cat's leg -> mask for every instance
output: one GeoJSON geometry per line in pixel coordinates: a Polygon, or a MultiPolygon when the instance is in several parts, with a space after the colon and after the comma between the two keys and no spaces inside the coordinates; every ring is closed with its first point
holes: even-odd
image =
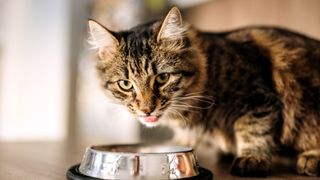
{"type": "Polygon", "coordinates": [[[174,136],[172,140],[173,143],[177,145],[191,147],[195,148],[197,145],[203,133],[203,128],[199,127],[187,128],[189,127],[175,127],[174,130],[174,136]]]}
{"type": "Polygon", "coordinates": [[[271,156],[272,150],[275,145],[274,139],[275,129],[274,125],[278,118],[278,114],[274,112],[256,113],[249,113],[237,119],[234,125],[234,130],[236,142],[237,150],[237,156],[235,160],[231,169],[231,173],[235,175],[242,176],[266,176],[269,174],[271,167],[271,156]]]}
{"type": "Polygon", "coordinates": [[[320,176],[320,149],[318,149],[314,150],[306,151],[300,154],[299,155],[297,159],[296,169],[298,174],[303,174],[311,176],[320,176]]]}
{"type": "Polygon", "coordinates": [[[208,166],[212,166],[216,164],[218,162],[220,151],[221,153],[219,146],[215,144],[210,133],[205,133],[203,128],[201,127],[196,126],[191,128],[186,128],[176,127],[174,130],[174,135],[173,139],[169,142],[169,144],[173,144],[181,146],[192,147],[197,156],[198,159],[201,164],[208,166]],[[210,161],[207,160],[210,159],[210,161]]]}
{"type": "MultiPolygon", "coordinates": [[[[314,111],[305,111],[305,114],[299,114],[303,117],[303,121],[297,121],[297,125],[295,129],[295,133],[291,136],[292,138],[292,145],[295,150],[299,153],[297,157],[296,168],[297,173],[302,175],[315,176],[320,176],[320,115],[314,111]]],[[[312,109],[312,107],[309,107],[308,110],[312,109]]]]}
{"type": "Polygon", "coordinates": [[[304,116],[309,119],[304,121],[303,121],[298,128],[298,132],[299,132],[295,138],[294,145],[295,149],[301,152],[298,156],[297,158],[296,169],[297,173],[305,175],[314,176],[320,176],[320,121],[317,119],[320,117],[314,118],[316,116],[312,116],[311,117],[312,113],[308,113],[309,116],[304,116]]]}

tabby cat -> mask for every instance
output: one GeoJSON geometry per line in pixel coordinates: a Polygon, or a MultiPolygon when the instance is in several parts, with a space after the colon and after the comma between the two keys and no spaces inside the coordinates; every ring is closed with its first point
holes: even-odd
{"type": "Polygon", "coordinates": [[[226,153],[234,153],[236,157],[231,169],[232,174],[242,176],[266,176],[270,172],[272,153],[282,147],[294,149],[297,154],[297,160],[296,167],[297,173],[312,176],[319,176],[320,172],[320,42],[297,33],[278,28],[266,27],[249,27],[227,32],[218,33],[200,32],[183,21],[179,9],[174,6],[163,20],[140,25],[126,31],[114,32],[104,27],[95,21],[89,19],[90,43],[97,51],[97,71],[107,95],[111,96],[125,106],[132,115],[147,127],[153,127],[161,124],[170,126],[175,132],[175,142],[184,145],[196,147],[204,143],[208,149],[215,148],[226,153]]]}

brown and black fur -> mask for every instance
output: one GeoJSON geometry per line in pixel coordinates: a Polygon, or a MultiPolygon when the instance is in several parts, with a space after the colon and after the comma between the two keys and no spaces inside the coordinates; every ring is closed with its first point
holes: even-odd
{"type": "MultiPolygon", "coordinates": [[[[236,158],[230,172],[241,176],[266,176],[270,170],[272,153],[285,146],[298,152],[296,169],[298,173],[314,176],[320,176],[320,42],[302,35],[282,29],[269,27],[250,27],[222,33],[211,33],[198,31],[182,22],[178,8],[173,8],[163,21],[157,21],[135,27],[130,30],[116,33],[105,29],[103,35],[107,35],[112,42],[106,45],[99,43],[94,44],[98,36],[91,32],[94,39],[93,43],[98,50],[97,70],[107,93],[111,94],[128,108],[135,117],[140,109],[149,114],[154,111],[159,112],[160,122],[170,126],[177,130],[176,142],[185,145],[197,146],[205,141],[209,147],[213,146],[217,134],[224,141],[224,145],[220,149],[225,152],[231,152],[235,154],[236,158]],[[122,91],[115,83],[122,79],[127,79],[135,83],[135,88],[128,92],[122,91]],[[170,73],[170,79],[165,85],[157,86],[153,79],[163,72],[170,73]],[[194,141],[180,132],[196,132],[196,135],[191,135],[194,141]],[[180,107],[171,112],[174,107],[180,107]]],[[[90,27],[93,32],[97,25],[100,32],[101,25],[91,21],[90,27]]]]}

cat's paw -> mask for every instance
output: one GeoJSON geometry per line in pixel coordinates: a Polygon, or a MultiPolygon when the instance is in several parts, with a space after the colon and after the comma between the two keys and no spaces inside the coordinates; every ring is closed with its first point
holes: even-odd
{"type": "Polygon", "coordinates": [[[316,156],[308,155],[302,155],[300,156],[299,156],[297,161],[296,168],[298,174],[301,174],[311,176],[320,176],[320,157],[316,156]]]}
{"type": "Polygon", "coordinates": [[[251,157],[240,157],[236,158],[232,166],[231,170],[231,174],[239,176],[243,176],[260,177],[264,177],[269,175],[270,173],[271,165],[271,161],[267,159],[263,159],[259,158],[259,159],[253,156],[249,156],[251,157]]]}

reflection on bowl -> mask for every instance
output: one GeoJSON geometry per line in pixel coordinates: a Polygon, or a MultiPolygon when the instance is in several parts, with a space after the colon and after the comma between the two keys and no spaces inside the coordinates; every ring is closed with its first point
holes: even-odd
{"type": "Polygon", "coordinates": [[[155,145],[148,146],[146,145],[104,145],[102,146],[92,146],[87,148],[84,156],[79,168],[80,173],[87,176],[103,179],[177,179],[193,177],[199,174],[196,158],[191,148],[177,146],[155,145]]]}

